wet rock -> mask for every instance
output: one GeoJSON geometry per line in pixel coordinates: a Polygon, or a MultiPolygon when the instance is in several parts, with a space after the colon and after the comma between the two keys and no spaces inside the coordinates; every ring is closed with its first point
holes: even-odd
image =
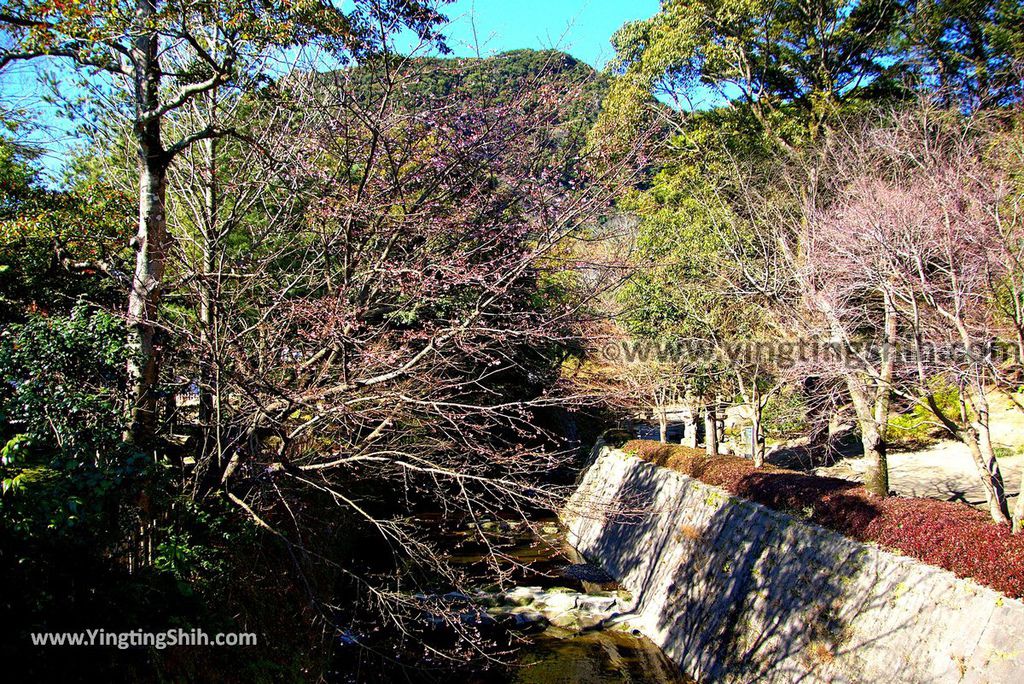
{"type": "Polygon", "coordinates": [[[543,596],[544,592],[539,586],[528,586],[524,587],[517,587],[513,590],[504,594],[504,599],[508,602],[514,605],[521,606],[529,605],[536,601],[539,597],[543,596]]]}
{"type": "Polygon", "coordinates": [[[464,624],[477,627],[486,626],[491,626],[497,624],[496,618],[484,611],[474,611],[461,612],[460,619],[464,624]]]}
{"type": "Polygon", "coordinates": [[[578,624],[581,631],[594,629],[599,627],[603,628],[603,624],[606,622],[607,618],[599,614],[583,613],[579,613],[578,618],[578,624]]]}
{"type": "Polygon", "coordinates": [[[559,628],[574,632],[582,631],[582,627],[579,614],[575,611],[567,611],[555,616],[550,619],[551,624],[559,628]]]}
{"type": "Polygon", "coordinates": [[[578,600],[581,595],[574,593],[548,593],[534,600],[533,605],[539,609],[549,613],[560,613],[570,611],[577,608],[578,600]]]}
{"type": "Polygon", "coordinates": [[[577,637],[578,633],[571,630],[564,629],[550,624],[544,633],[545,637],[560,639],[571,639],[577,637]]]}
{"type": "Polygon", "coordinates": [[[560,570],[560,576],[579,581],[595,583],[601,584],[615,582],[614,578],[599,566],[589,563],[580,563],[566,566],[560,570]]]}
{"type": "Polygon", "coordinates": [[[515,628],[522,630],[534,627],[543,627],[548,624],[548,620],[543,613],[533,610],[524,610],[517,612],[512,612],[510,616],[513,619],[515,628]]]}
{"type": "Polygon", "coordinates": [[[605,621],[606,617],[602,615],[590,613],[576,609],[572,609],[549,618],[550,624],[561,629],[576,633],[595,628],[601,625],[605,621]]]}
{"type": "Polygon", "coordinates": [[[501,595],[491,592],[480,592],[474,595],[474,602],[488,608],[498,608],[504,606],[506,603],[505,599],[501,595]]]}
{"type": "Polygon", "coordinates": [[[610,613],[618,606],[618,600],[615,596],[593,595],[580,595],[577,600],[577,608],[583,611],[591,613],[610,613]]]}
{"type": "Polygon", "coordinates": [[[499,624],[510,629],[522,630],[546,627],[549,623],[557,628],[576,633],[600,626],[616,617],[625,610],[626,605],[616,592],[581,593],[566,587],[555,587],[546,590],[538,586],[515,587],[511,591],[491,593],[480,591],[471,596],[454,591],[439,597],[434,597],[449,606],[459,606],[459,619],[466,624],[477,626],[499,624]],[[473,607],[467,610],[460,607],[467,603],[473,607]]]}
{"type": "Polygon", "coordinates": [[[495,606],[487,610],[489,615],[497,621],[499,625],[507,629],[523,632],[531,632],[543,630],[548,626],[548,619],[543,613],[528,606],[519,606],[510,609],[506,606],[495,606]]]}

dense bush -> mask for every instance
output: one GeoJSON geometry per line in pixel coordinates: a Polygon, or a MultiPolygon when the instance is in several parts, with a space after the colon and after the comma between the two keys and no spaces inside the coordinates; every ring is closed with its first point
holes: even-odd
{"type": "Polygon", "coordinates": [[[124,497],[123,489],[133,487],[147,467],[145,456],[134,452],[121,441],[123,401],[120,395],[127,356],[121,323],[111,315],[79,308],[69,317],[34,317],[24,324],[7,326],[0,335],[0,427],[2,491],[0,506],[5,527],[27,537],[71,533],[77,536],[116,524],[116,502],[124,497]]]}
{"type": "Polygon", "coordinates": [[[657,465],[667,467],[771,508],[789,512],[863,542],[872,542],[979,582],[1013,597],[1024,597],[1024,537],[1011,534],[1009,527],[993,523],[985,513],[963,503],[904,497],[873,498],[857,483],[836,478],[819,477],[767,465],[758,469],[748,460],[733,456],[708,457],[702,450],[645,440],[632,440],[623,449],[657,465]]]}
{"type": "Polygon", "coordinates": [[[0,331],[0,567],[5,589],[0,595],[0,656],[13,679],[76,680],[86,671],[109,680],[146,680],[158,666],[172,681],[204,681],[213,678],[224,681],[257,681],[271,659],[286,660],[298,653],[310,653],[304,667],[314,658],[318,630],[302,631],[310,623],[303,600],[283,578],[294,568],[288,556],[262,540],[251,525],[240,524],[226,503],[214,499],[201,505],[173,492],[174,469],[122,441],[125,419],[123,392],[127,353],[123,323],[117,316],[79,306],[68,316],[31,316],[25,323],[5,325],[0,331]],[[261,649],[191,649],[176,651],[86,649],[69,659],[53,658],[45,648],[26,652],[29,630],[164,630],[174,626],[219,631],[256,631],[261,649]],[[263,564],[257,573],[251,559],[258,554],[263,564]]]}
{"type": "Polygon", "coordinates": [[[798,390],[791,388],[786,388],[771,396],[764,407],[762,415],[762,423],[765,437],[769,439],[783,439],[793,435],[803,434],[809,429],[808,408],[804,399],[798,390]]]}
{"type": "Polygon", "coordinates": [[[123,281],[109,276],[113,273],[123,273],[133,256],[125,247],[133,230],[131,197],[93,179],[81,178],[72,189],[59,191],[49,188],[21,148],[0,136],[0,321],[25,321],[27,312],[68,313],[80,298],[113,306],[121,303],[126,295],[123,281]]]}
{"type": "Polygon", "coordinates": [[[910,411],[890,416],[888,423],[889,446],[894,449],[915,450],[923,449],[936,443],[940,436],[933,419],[920,407],[915,407],[910,411]]]}

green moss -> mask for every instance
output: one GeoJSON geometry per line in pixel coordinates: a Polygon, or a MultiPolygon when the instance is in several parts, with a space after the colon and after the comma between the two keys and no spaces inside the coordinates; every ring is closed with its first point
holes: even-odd
{"type": "Polygon", "coordinates": [[[710,506],[718,506],[723,498],[716,492],[712,490],[708,490],[707,494],[705,496],[704,501],[705,505],[710,506]]]}

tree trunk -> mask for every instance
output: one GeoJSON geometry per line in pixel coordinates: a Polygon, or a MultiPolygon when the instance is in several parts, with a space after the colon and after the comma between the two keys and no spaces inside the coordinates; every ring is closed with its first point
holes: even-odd
{"type": "Polygon", "coordinates": [[[888,496],[889,490],[889,477],[887,459],[887,446],[885,440],[881,437],[873,420],[862,421],[860,424],[864,454],[868,464],[865,474],[865,489],[872,495],[882,497],[888,496]]]}
{"type": "Polygon", "coordinates": [[[159,302],[166,255],[166,220],[165,209],[166,169],[161,165],[144,164],[140,173],[139,229],[135,239],[136,265],[128,306],[128,344],[131,355],[128,366],[131,395],[131,439],[139,445],[151,441],[156,432],[157,405],[158,359],[154,344],[156,332],[156,315],[159,302]]]}
{"type": "MultiPolygon", "coordinates": [[[[985,383],[984,369],[980,368],[972,381],[970,389],[961,388],[960,397],[960,424],[957,425],[947,418],[941,420],[947,428],[952,430],[957,438],[969,448],[979,476],[979,480],[985,493],[990,515],[995,523],[1007,524],[1011,522],[1003,478],[992,446],[990,427],[990,410],[985,383]]],[[[929,404],[935,413],[940,413],[933,396],[929,396],[929,404]]],[[[963,337],[965,349],[969,348],[969,338],[964,332],[963,337]]]]}
{"type": "Polygon", "coordinates": [[[1016,361],[1018,365],[1024,364],[1024,303],[1022,300],[1021,283],[1015,277],[1010,279],[1011,296],[1013,305],[1012,319],[1014,327],[1016,339],[1016,361]]]}
{"type": "Polygon", "coordinates": [[[717,413],[716,407],[713,403],[706,406],[705,413],[705,443],[707,456],[719,456],[719,451],[718,447],[719,443],[717,413]]]}
{"type": "Polygon", "coordinates": [[[872,496],[887,497],[889,492],[889,476],[887,458],[887,433],[896,339],[896,314],[892,298],[888,290],[882,289],[885,315],[883,326],[885,336],[877,378],[868,373],[848,372],[846,376],[847,384],[859,424],[864,455],[868,463],[865,475],[865,489],[872,496]]]}
{"type": "MultiPolygon", "coordinates": [[[[887,446],[884,431],[888,419],[887,404],[883,405],[877,401],[870,403],[866,383],[858,374],[852,372],[847,375],[847,383],[855,411],[860,432],[864,457],[868,463],[865,475],[865,487],[869,494],[881,497],[888,496],[889,486],[887,455],[887,446]]],[[[875,387],[874,392],[887,392],[888,388],[875,387]]]]}
{"type": "Polygon", "coordinates": [[[763,398],[759,387],[755,378],[751,385],[751,394],[748,404],[751,408],[752,413],[751,420],[751,457],[754,467],[759,468],[763,466],[765,457],[764,448],[761,438],[761,431],[763,410],[765,402],[763,398]]]}
{"type": "MultiPolygon", "coordinates": [[[[1010,522],[1009,512],[1004,483],[991,440],[990,423],[990,408],[986,393],[983,376],[979,376],[971,390],[969,395],[974,418],[961,433],[962,440],[969,447],[978,472],[979,478],[985,493],[990,515],[995,522],[1005,524],[1010,522]]],[[[964,418],[968,416],[966,404],[962,406],[964,418]]]]}
{"type": "Polygon", "coordinates": [[[128,345],[131,356],[127,366],[130,395],[130,440],[141,446],[151,442],[156,434],[157,406],[158,359],[154,343],[156,332],[156,319],[164,271],[167,239],[165,206],[167,161],[161,140],[160,117],[153,114],[159,107],[160,72],[157,35],[143,29],[156,12],[157,0],[137,0],[135,22],[138,32],[132,51],[134,78],[135,131],[139,161],[139,219],[138,232],[133,242],[136,253],[136,263],[127,309],[128,345]]]}
{"type": "MultiPolygon", "coordinates": [[[[887,421],[887,411],[878,411],[879,401],[869,402],[866,382],[855,373],[850,373],[847,378],[849,388],[860,430],[864,457],[867,462],[865,477],[865,488],[869,494],[881,497],[888,496],[889,486],[887,455],[887,446],[884,431],[887,421]]],[[[886,392],[889,390],[876,387],[875,392],[886,392]]]]}
{"type": "Polygon", "coordinates": [[[764,465],[765,455],[764,446],[761,439],[761,406],[758,404],[754,406],[751,424],[751,455],[754,467],[759,468],[764,465]]]}
{"type": "Polygon", "coordinates": [[[660,407],[656,409],[658,414],[659,426],[660,442],[663,444],[667,443],[667,413],[664,407],[660,407]]]}
{"type": "Polygon", "coordinates": [[[216,156],[216,140],[209,139],[204,142],[204,160],[205,164],[203,225],[201,227],[201,266],[199,282],[199,327],[201,347],[206,358],[200,360],[198,390],[199,422],[207,432],[214,412],[212,387],[213,383],[215,307],[213,281],[216,266],[215,257],[218,250],[217,229],[216,156]]]}
{"type": "MultiPolygon", "coordinates": [[[[218,334],[218,301],[221,290],[219,261],[222,251],[223,229],[218,219],[219,205],[217,170],[217,139],[211,138],[204,141],[203,150],[204,161],[203,208],[201,231],[201,258],[199,288],[199,310],[198,319],[202,356],[199,367],[198,390],[198,415],[203,436],[202,455],[206,471],[197,482],[194,497],[202,499],[219,486],[226,466],[223,441],[221,412],[222,404],[220,371],[221,365],[221,352],[218,334]]],[[[211,99],[210,123],[212,124],[215,104],[211,99]]]]}
{"type": "Polygon", "coordinates": [[[976,424],[973,429],[964,431],[962,441],[968,446],[977,469],[980,482],[984,491],[990,515],[995,523],[1006,524],[1010,522],[1009,514],[1004,485],[999,466],[995,456],[987,430],[979,431],[976,424]]]}
{"type": "Polygon", "coordinates": [[[1012,530],[1014,534],[1018,534],[1022,532],[1022,526],[1024,526],[1024,472],[1022,472],[1021,479],[1019,486],[1017,498],[1014,509],[1012,519],[1012,530]]]}
{"type": "Polygon", "coordinates": [[[969,405],[966,396],[967,389],[960,388],[960,415],[958,421],[952,418],[943,411],[932,393],[926,396],[927,407],[952,436],[969,449],[978,474],[980,483],[985,493],[990,515],[995,522],[1005,524],[1010,521],[1004,483],[991,440],[989,410],[989,406],[983,383],[979,377],[979,383],[971,390],[969,405]],[[975,415],[974,420],[968,419],[972,411],[975,415]]]}

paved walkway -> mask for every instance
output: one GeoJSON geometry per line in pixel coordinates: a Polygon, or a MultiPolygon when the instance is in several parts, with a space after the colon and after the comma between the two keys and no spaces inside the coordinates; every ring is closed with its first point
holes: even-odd
{"type": "MultiPolygon", "coordinates": [[[[967,447],[955,441],[941,441],[932,447],[914,452],[897,452],[889,454],[890,488],[900,494],[966,502],[986,509],[984,492],[979,483],[975,465],[967,447]]],[[[998,459],[1012,508],[1021,486],[1021,474],[1024,469],[1024,411],[1019,410],[1006,395],[994,392],[989,395],[992,439],[997,451],[1007,451],[1015,455],[998,459]]],[[[844,459],[833,467],[816,469],[817,474],[829,475],[862,481],[867,463],[862,457],[844,459]]]]}
{"type": "MultiPolygon", "coordinates": [[[[943,441],[927,449],[915,452],[897,452],[889,455],[890,487],[899,494],[960,501],[984,507],[985,503],[984,492],[979,483],[974,463],[966,446],[954,441],[943,441]]],[[[1024,455],[1015,455],[998,459],[1012,506],[1021,485],[1021,474],[1024,469],[1024,455]]],[[[868,462],[862,458],[849,458],[831,467],[816,469],[817,474],[862,481],[868,462]]]]}

